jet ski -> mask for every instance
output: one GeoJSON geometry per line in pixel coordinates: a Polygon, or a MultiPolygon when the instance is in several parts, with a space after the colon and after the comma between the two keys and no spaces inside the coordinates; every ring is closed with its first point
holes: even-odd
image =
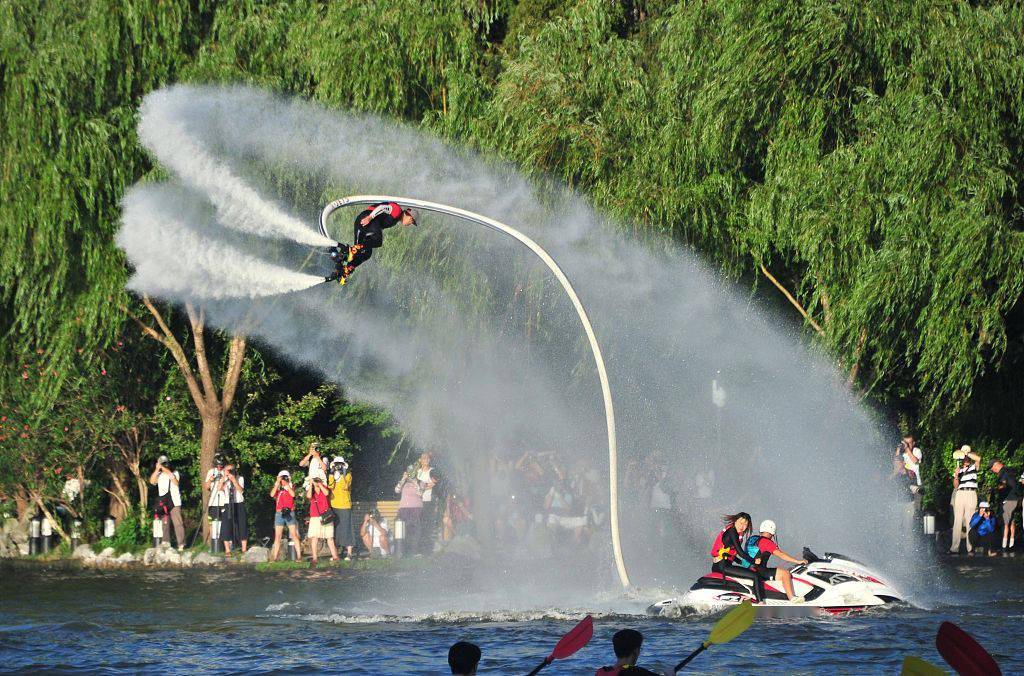
{"type": "MultiPolygon", "coordinates": [[[[805,597],[804,603],[794,603],[788,600],[779,581],[765,581],[765,607],[811,608],[833,613],[845,613],[896,602],[904,601],[904,597],[891,585],[861,563],[843,554],[827,553],[821,558],[805,547],[802,555],[809,563],[791,568],[795,595],[805,597]]],[[[739,604],[746,600],[755,601],[752,582],[743,579],[724,576],[718,573],[708,573],[695,582],[684,597],[661,600],[649,606],[646,611],[649,616],[678,617],[688,610],[710,610],[739,604]]]]}

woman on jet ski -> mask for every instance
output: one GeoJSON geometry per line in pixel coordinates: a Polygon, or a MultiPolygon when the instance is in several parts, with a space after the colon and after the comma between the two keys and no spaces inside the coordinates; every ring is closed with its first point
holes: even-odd
{"type": "Polygon", "coordinates": [[[747,512],[740,512],[736,514],[725,515],[723,519],[725,526],[716,538],[712,547],[711,554],[713,560],[712,571],[721,575],[746,579],[753,583],[756,601],[762,604],[764,600],[764,589],[762,577],[756,572],[756,563],[747,553],[743,541],[753,521],[747,512]],[[745,565],[736,565],[741,562],[745,565]]]}

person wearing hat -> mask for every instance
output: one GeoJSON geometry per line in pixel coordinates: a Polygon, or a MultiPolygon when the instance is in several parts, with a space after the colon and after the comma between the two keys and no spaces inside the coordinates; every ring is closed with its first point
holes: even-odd
{"type": "Polygon", "coordinates": [[[806,560],[798,559],[788,554],[779,548],[775,541],[777,529],[775,522],[767,518],[759,525],[759,536],[750,536],[745,545],[748,555],[752,556],[756,564],[753,568],[764,581],[776,580],[782,583],[787,598],[794,603],[803,603],[806,599],[802,596],[796,596],[794,591],[791,574],[788,569],[767,567],[767,561],[773,553],[785,561],[794,564],[807,564],[806,560]]]}
{"type": "MultiPolygon", "coordinates": [[[[959,550],[963,527],[968,526],[972,516],[977,508],[978,471],[981,458],[978,454],[972,451],[970,445],[963,445],[960,449],[953,452],[953,458],[960,463],[955,472],[951,502],[953,510],[953,524],[950,554],[959,554],[959,550]]],[[[973,546],[968,537],[966,545],[968,553],[973,552],[973,546]]]]}
{"type": "Polygon", "coordinates": [[[342,284],[346,283],[348,277],[355,268],[371,258],[373,250],[383,245],[383,231],[398,224],[405,226],[416,225],[417,213],[410,208],[404,208],[396,202],[386,202],[373,205],[358,214],[354,221],[354,235],[353,244],[349,246],[339,243],[337,247],[331,249],[331,255],[336,259],[336,268],[333,274],[326,278],[326,282],[337,280],[342,284]]]}
{"type": "Polygon", "coordinates": [[[996,556],[997,552],[995,551],[997,526],[996,519],[991,510],[988,502],[984,501],[979,503],[977,512],[970,518],[970,529],[967,538],[974,548],[985,548],[989,556],[996,556]]]}
{"type": "Polygon", "coordinates": [[[351,510],[352,505],[351,496],[352,474],[348,471],[349,465],[342,456],[335,456],[331,462],[328,480],[328,486],[330,490],[330,504],[336,518],[334,526],[334,540],[339,553],[344,549],[346,561],[351,561],[355,542],[354,537],[351,510]]]}
{"type": "Polygon", "coordinates": [[[275,500],[274,542],[269,560],[276,561],[281,545],[281,541],[284,529],[288,528],[289,536],[295,548],[297,559],[301,559],[301,549],[297,526],[297,521],[294,511],[295,490],[288,470],[281,470],[270,492],[270,497],[275,500]]]}
{"type": "Polygon", "coordinates": [[[164,531],[167,535],[166,542],[170,542],[169,526],[173,523],[174,533],[178,551],[183,551],[185,544],[185,531],[181,514],[180,473],[168,466],[169,460],[166,455],[160,455],[156,463],[155,468],[149,479],[149,484],[157,486],[158,490],[156,515],[163,521],[164,531]]]}

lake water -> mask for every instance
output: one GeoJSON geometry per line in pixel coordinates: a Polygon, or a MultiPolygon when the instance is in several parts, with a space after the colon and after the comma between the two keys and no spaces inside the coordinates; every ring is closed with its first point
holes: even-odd
{"type": "MultiPolygon", "coordinates": [[[[629,626],[645,633],[641,663],[652,668],[674,663],[704,640],[716,617],[696,616],[672,621],[645,617],[642,610],[664,591],[599,591],[604,582],[581,596],[577,584],[559,584],[556,573],[543,583],[520,578],[513,568],[483,584],[470,571],[446,566],[429,570],[361,571],[331,569],[262,573],[241,566],[216,570],[98,571],[6,563],[0,571],[0,670],[18,672],[97,672],[226,673],[237,672],[448,673],[446,655],[449,644],[466,639],[483,647],[481,673],[526,674],[585,613],[595,614],[594,640],[572,658],[552,665],[543,673],[586,674],[613,660],[609,638],[616,629],[629,626]]],[[[976,637],[998,659],[1005,673],[1024,673],[1024,576],[1021,558],[933,564],[922,571],[923,599],[912,605],[837,617],[760,619],[733,643],[713,647],[690,664],[696,673],[897,673],[904,655],[916,655],[941,666],[933,641],[939,622],[951,619],[976,637]]]]}

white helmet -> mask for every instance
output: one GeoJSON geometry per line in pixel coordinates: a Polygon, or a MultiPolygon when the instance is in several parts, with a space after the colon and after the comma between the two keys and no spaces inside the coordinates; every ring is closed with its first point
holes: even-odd
{"type": "Polygon", "coordinates": [[[767,520],[762,521],[759,527],[759,532],[766,532],[774,536],[776,533],[777,528],[775,522],[769,519],[765,519],[767,520]]]}

